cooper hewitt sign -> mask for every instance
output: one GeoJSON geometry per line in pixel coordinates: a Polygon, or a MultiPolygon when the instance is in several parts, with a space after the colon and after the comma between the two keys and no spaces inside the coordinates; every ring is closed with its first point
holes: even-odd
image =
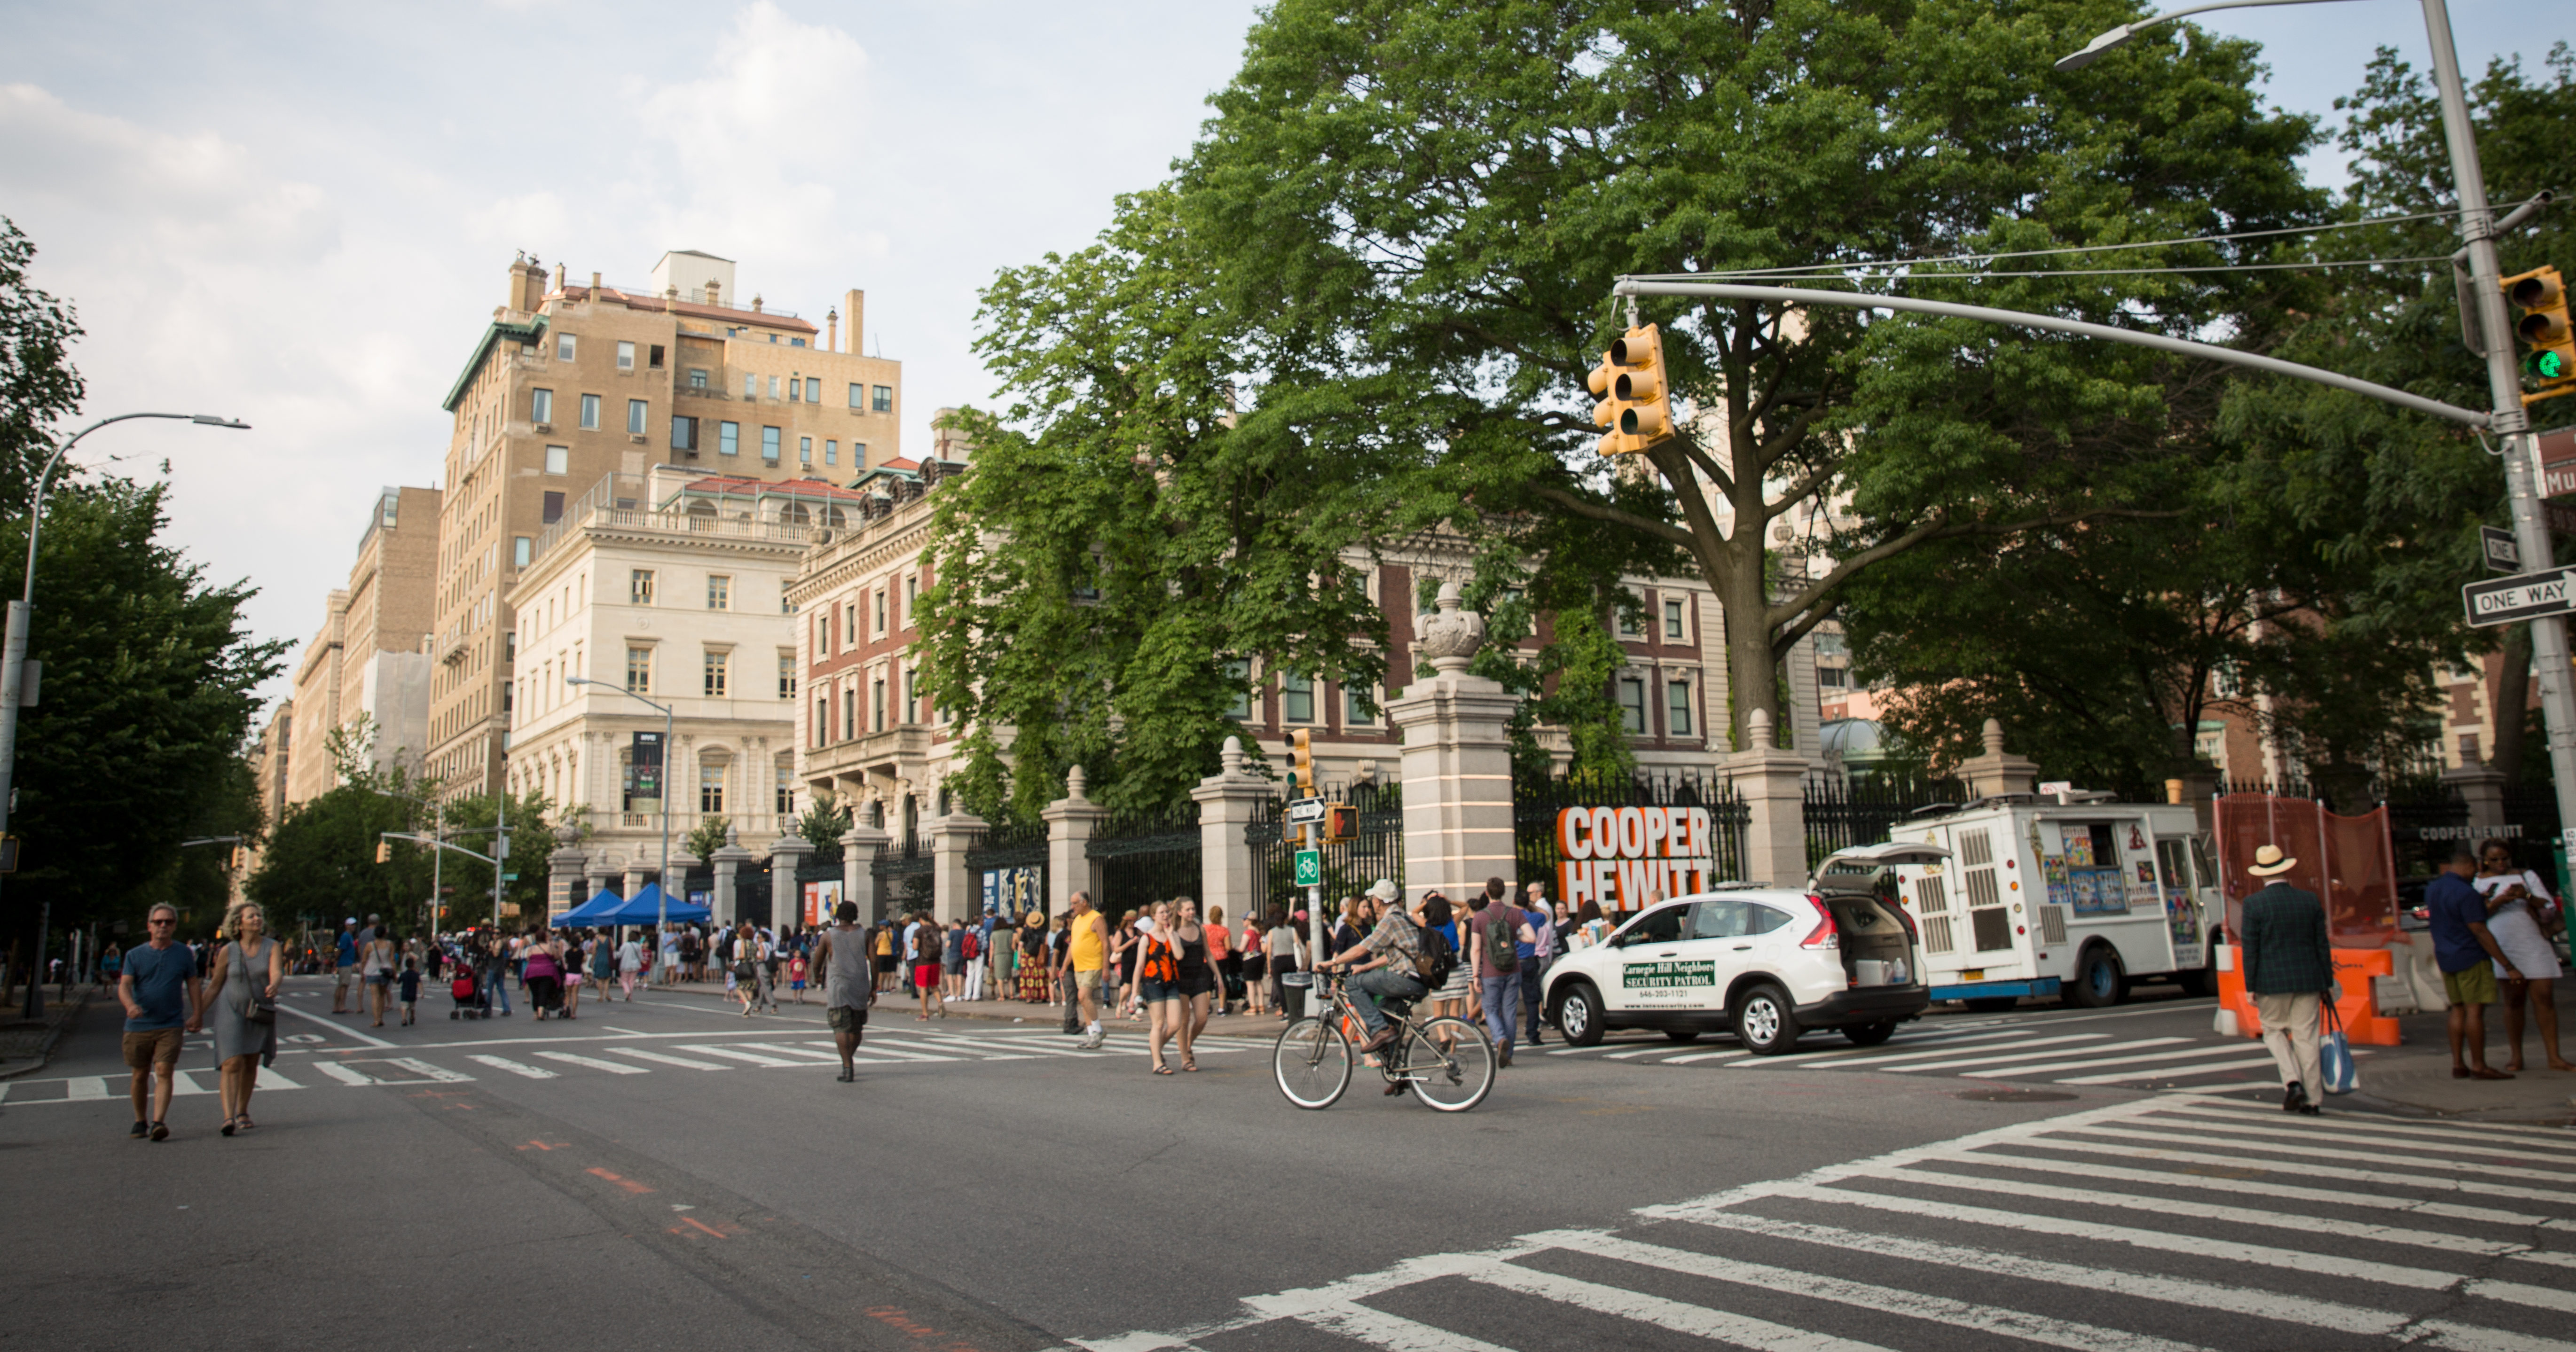
{"type": "Polygon", "coordinates": [[[1702,807],[1593,807],[1562,808],[1556,822],[1557,843],[1563,858],[1558,867],[1558,896],[1571,907],[1595,901],[1606,911],[1633,909],[1657,900],[1704,890],[1713,882],[1714,842],[1711,814],[1702,807]]]}

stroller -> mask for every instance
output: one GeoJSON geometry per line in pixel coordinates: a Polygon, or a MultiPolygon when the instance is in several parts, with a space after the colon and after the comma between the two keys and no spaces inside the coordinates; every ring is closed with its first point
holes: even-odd
{"type": "Polygon", "coordinates": [[[481,988],[472,963],[458,963],[455,968],[455,974],[450,984],[451,992],[455,1007],[451,1009],[450,1019],[474,1017],[489,1019],[491,1015],[490,1000],[481,988]]]}

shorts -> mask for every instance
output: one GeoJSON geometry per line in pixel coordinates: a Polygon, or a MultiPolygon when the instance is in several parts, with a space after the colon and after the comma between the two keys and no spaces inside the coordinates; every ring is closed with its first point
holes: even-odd
{"type": "Polygon", "coordinates": [[[867,1018],[867,1012],[864,1008],[836,1005],[827,1008],[827,1027],[834,1032],[857,1032],[864,1028],[867,1018]]]}
{"type": "Polygon", "coordinates": [[[1179,984],[1148,976],[1138,982],[1139,998],[1142,1003],[1150,1004],[1167,1001],[1180,1001],[1183,997],[1179,984]]]}
{"type": "Polygon", "coordinates": [[[2492,963],[2481,961],[2469,969],[2458,972],[2443,972],[2443,981],[2447,1002],[2453,1006],[2473,1006],[2498,1002],[2500,994],[2492,963]]]}
{"type": "Polygon", "coordinates": [[[916,963],[913,968],[913,984],[919,988],[936,988],[940,985],[941,971],[937,963],[916,963]]]}
{"type": "Polygon", "coordinates": [[[334,970],[335,989],[346,990],[350,983],[350,974],[347,968],[341,967],[334,970]]]}
{"type": "Polygon", "coordinates": [[[584,978],[581,973],[571,973],[564,977],[565,988],[569,990],[576,990],[582,985],[584,978]]]}
{"type": "Polygon", "coordinates": [[[896,959],[890,955],[877,955],[874,960],[876,970],[881,973],[886,973],[894,971],[896,967],[896,959]]]}
{"type": "Polygon", "coordinates": [[[1076,970],[1073,974],[1076,992],[1096,994],[1102,985],[1103,973],[1100,969],[1076,970]]]}
{"type": "Polygon", "coordinates": [[[390,983],[390,973],[378,972],[366,976],[365,980],[369,985],[383,986],[390,983]]]}
{"type": "Polygon", "coordinates": [[[1184,974],[1177,986],[1180,997],[1185,998],[1215,993],[1217,986],[1215,973],[1204,972],[1196,974],[1184,974]]]}
{"type": "Polygon", "coordinates": [[[183,1039],[182,1028],[172,1027],[163,1029],[124,1032],[122,1044],[125,1062],[131,1070],[142,1071],[155,1068],[175,1068],[180,1058],[183,1039]]]}

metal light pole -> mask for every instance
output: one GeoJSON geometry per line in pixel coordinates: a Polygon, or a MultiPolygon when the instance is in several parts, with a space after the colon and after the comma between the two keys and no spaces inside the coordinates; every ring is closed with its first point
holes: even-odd
{"type": "MultiPolygon", "coordinates": [[[[138,419],[165,419],[249,431],[249,424],[219,416],[148,412],[112,416],[92,422],[63,443],[46,462],[37,479],[30,510],[28,551],[22,598],[8,604],[5,639],[0,641],[0,837],[5,837],[14,803],[14,764],[19,706],[22,698],[25,661],[32,616],[33,592],[43,505],[52,475],[68,451],[88,434],[112,423],[138,419]]],[[[41,921],[35,947],[34,970],[40,973],[45,943],[44,925],[41,921]]],[[[31,981],[29,1017],[42,1008],[31,981]]]]}
{"type": "MultiPolygon", "coordinates": [[[[2538,492],[2537,445],[2522,398],[2495,241],[2499,227],[2490,208],[2445,0],[2421,0],[2447,145],[2450,156],[2480,330],[2462,338],[2486,360],[2493,409],[2488,426],[2503,438],[2509,498],[2517,544],[2526,570],[2549,570],[2555,559],[2554,544],[2543,518],[2538,492]]],[[[2532,619],[2533,645],[2564,844],[2576,848],[2576,688],[2571,688],[2570,652],[2565,619],[2555,615],[2532,619]]],[[[2212,10],[2319,0],[2225,0],[2166,13],[2110,30],[2056,64],[2061,71],[2081,68],[2143,29],[2188,15],[2212,10]]]]}
{"type": "Polygon", "coordinates": [[[667,924],[670,879],[668,873],[670,834],[670,791],[669,778],[672,747],[673,707],[658,703],[621,685],[578,676],[566,676],[566,684],[573,686],[599,686],[627,696],[663,713],[665,717],[665,734],[662,744],[663,760],[658,788],[661,795],[661,855],[656,886],[658,894],[653,956],[648,954],[648,962],[658,953],[667,924]]]}

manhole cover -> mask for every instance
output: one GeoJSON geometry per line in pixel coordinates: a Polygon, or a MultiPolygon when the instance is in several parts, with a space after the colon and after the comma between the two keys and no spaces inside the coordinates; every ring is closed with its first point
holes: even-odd
{"type": "Polygon", "coordinates": [[[1981,1088],[1959,1092],[1953,1097],[1970,1101],[1999,1102],[2055,1102],[2076,1100],[2080,1097],[2073,1093],[2037,1090],[2018,1090],[2003,1088],[1981,1088]]]}

